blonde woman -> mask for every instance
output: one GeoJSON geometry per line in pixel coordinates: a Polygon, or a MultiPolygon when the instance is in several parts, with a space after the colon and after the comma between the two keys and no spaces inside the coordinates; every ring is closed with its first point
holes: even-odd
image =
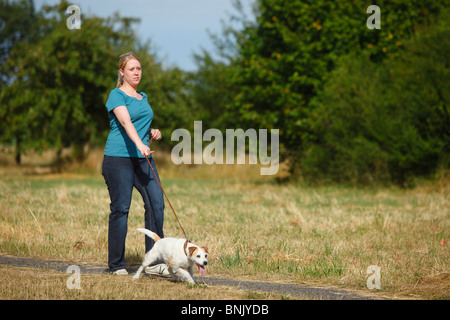
{"type": "MultiPolygon", "coordinates": [[[[158,175],[149,145],[150,136],[155,140],[161,139],[161,134],[159,130],[150,128],[153,117],[153,111],[148,102],[146,93],[137,90],[142,76],[142,70],[139,58],[134,53],[130,52],[120,56],[117,87],[110,92],[106,105],[109,116],[110,126],[110,132],[106,143],[102,171],[110,196],[110,209],[108,235],[108,265],[111,273],[127,275],[125,256],[125,241],[127,233],[127,223],[133,188],[137,189],[142,196],[145,210],[144,215],[145,227],[163,237],[164,200],[163,194],[145,157],[148,156],[154,170],[158,175]]],[[[145,270],[150,273],[168,274],[166,265],[158,264],[145,270]]],[[[146,252],[150,250],[154,243],[149,237],[145,237],[145,248],[146,252]]]]}

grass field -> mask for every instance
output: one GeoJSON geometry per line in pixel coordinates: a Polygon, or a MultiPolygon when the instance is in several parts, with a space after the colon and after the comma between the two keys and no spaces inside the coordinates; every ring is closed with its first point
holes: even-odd
{"type": "MultiPolygon", "coordinates": [[[[450,179],[444,177],[432,183],[425,183],[408,190],[393,187],[363,188],[336,186],[307,187],[300,184],[278,184],[270,177],[261,177],[257,168],[248,166],[218,166],[176,167],[161,160],[160,173],[163,185],[187,233],[194,243],[208,246],[211,252],[207,271],[209,276],[238,279],[272,281],[336,287],[362,291],[394,298],[431,299],[450,299],[449,251],[450,179]],[[367,267],[377,265],[381,271],[381,290],[367,290],[367,267]]],[[[67,260],[75,264],[85,262],[107,265],[107,229],[110,200],[101,174],[56,174],[24,175],[4,166],[0,180],[0,253],[24,257],[67,260]]],[[[68,275],[0,266],[0,299],[120,299],[125,297],[163,299],[279,299],[284,297],[245,292],[224,287],[191,286],[158,280],[145,279],[133,284],[130,277],[120,279],[104,275],[92,275],[81,278],[84,290],[68,293],[64,286],[68,275]],[[134,293],[136,287],[145,288],[142,295],[134,293]],[[23,290],[17,290],[16,281],[23,290]]],[[[135,191],[129,217],[126,258],[130,265],[137,265],[142,261],[144,250],[143,236],[135,229],[143,226],[143,202],[135,191]]],[[[183,237],[169,206],[166,206],[164,231],[166,236],[183,237]]]]}

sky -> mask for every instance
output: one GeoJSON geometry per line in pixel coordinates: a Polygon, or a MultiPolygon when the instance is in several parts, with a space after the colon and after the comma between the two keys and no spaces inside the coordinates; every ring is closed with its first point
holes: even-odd
{"type": "MultiPolygon", "coordinates": [[[[194,53],[200,53],[202,47],[209,52],[214,52],[214,46],[207,30],[213,34],[221,34],[222,28],[221,20],[229,24],[229,16],[237,13],[232,4],[232,0],[110,0],[74,0],[68,2],[79,6],[81,11],[81,21],[84,14],[105,17],[112,16],[114,12],[119,12],[122,17],[133,17],[142,19],[140,23],[134,25],[136,33],[145,40],[151,39],[152,53],[156,52],[158,58],[162,61],[164,66],[176,66],[187,71],[193,71],[197,68],[192,57],[194,53]]],[[[59,3],[59,0],[34,0],[37,11],[44,5],[53,5],[59,3]]],[[[254,0],[242,0],[247,15],[252,18],[251,7],[254,0]]]]}

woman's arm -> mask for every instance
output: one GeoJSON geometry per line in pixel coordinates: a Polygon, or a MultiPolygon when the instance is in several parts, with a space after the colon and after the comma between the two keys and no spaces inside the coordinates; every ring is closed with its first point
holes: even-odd
{"type": "Polygon", "coordinates": [[[150,150],[150,148],[143,143],[138,134],[134,126],[131,121],[131,119],[126,106],[121,106],[114,108],[113,112],[125,130],[130,139],[136,144],[136,146],[143,156],[148,156],[155,152],[150,150]]]}

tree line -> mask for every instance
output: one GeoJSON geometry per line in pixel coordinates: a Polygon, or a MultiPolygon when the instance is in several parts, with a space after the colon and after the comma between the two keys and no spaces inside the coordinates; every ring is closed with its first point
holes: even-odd
{"type": "Polygon", "coordinates": [[[334,181],[360,184],[391,182],[407,186],[417,177],[431,177],[438,171],[449,167],[450,118],[448,113],[449,89],[449,11],[444,0],[335,1],[319,0],[256,0],[252,18],[245,17],[240,1],[234,1],[237,13],[229,19],[240,24],[224,24],[223,33],[210,36],[215,45],[215,52],[202,51],[194,56],[198,69],[194,72],[185,72],[176,67],[164,67],[150,47],[152,43],[139,40],[132,29],[137,19],[122,17],[118,14],[109,18],[83,17],[82,29],[68,30],[64,13],[69,4],[65,1],[37,12],[31,0],[10,2],[2,0],[0,4],[0,106],[0,141],[15,145],[18,161],[23,150],[72,147],[76,157],[82,160],[86,144],[101,145],[106,139],[108,124],[104,106],[109,91],[114,88],[119,54],[129,51],[135,51],[142,60],[144,75],[140,88],[148,94],[150,103],[155,110],[155,126],[162,129],[167,147],[174,146],[169,137],[176,128],[193,129],[194,120],[202,120],[205,128],[280,129],[280,159],[288,160],[293,176],[300,176],[312,181],[334,181]],[[377,4],[381,12],[381,29],[368,29],[366,7],[377,4]]]}

